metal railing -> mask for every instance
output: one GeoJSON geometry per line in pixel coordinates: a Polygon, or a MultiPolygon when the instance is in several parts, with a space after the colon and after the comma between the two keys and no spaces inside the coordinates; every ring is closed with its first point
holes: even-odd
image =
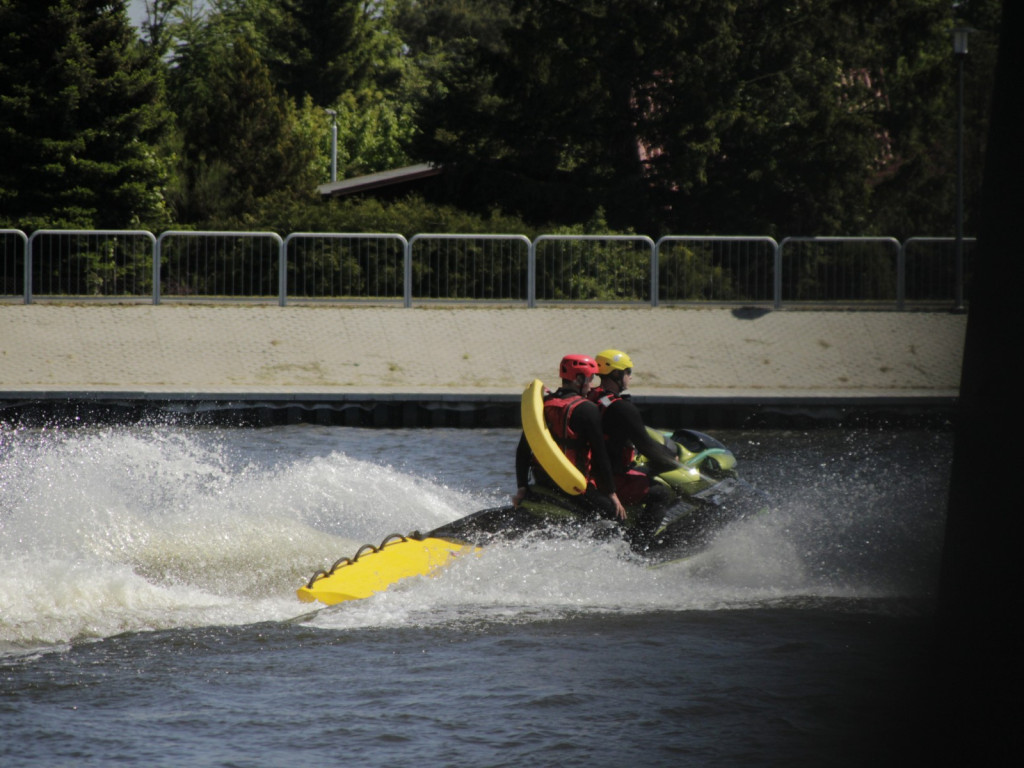
{"type": "Polygon", "coordinates": [[[283,307],[291,297],[297,300],[333,300],[387,302],[402,300],[404,304],[408,281],[406,274],[406,254],[410,245],[401,234],[345,233],[293,233],[284,238],[279,266],[279,302],[283,307]]]}
{"type": "Polygon", "coordinates": [[[764,236],[665,236],[657,242],[657,275],[659,300],[663,302],[680,302],[765,303],[773,301],[779,244],[773,238],[764,236]]]}
{"type": "Polygon", "coordinates": [[[934,307],[953,303],[969,284],[976,239],[964,238],[964,275],[959,275],[955,237],[911,237],[902,243],[891,237],[789,237],[778,242],[767,236],[666,236],[656,241],[640,235],[541,235],[533,240],[517,234],[419,234],[407,239],[400,234],[298,232],[284,238],[273,232],[166,231],[158,237],[145,230],[38,230],[30,236],[15,228],[0,230],[0,299],[85,299],[171,301],[210,301],[345,302],[400,303],[407,308],[417,302],[496,302],[528,306],[587,302],[660,304],[804,306],[811,305],[934,307]]]}
{"type": "Polygon", "coordinates": [[[904,281],[902,296],[905,302],[938,302],[952,298],[956,302],[958,295],[958,279],[960,288],[970,281],[970,266],[973,262],[977,238],[963,238],[964,265],[963,274],[958,274],[956,249],[958,239],[951,237],[912,237],[903,242],[903,264],[901,274],[904,281]]]}
{"type": "Polygon", "coordinates": [[[14,229],[0,229],[0,297],[23,296],[27,300],[30,295],[31,285],[30,281],[26,279],[25,264],[28,248],[28,237],[24,232],[14,229]]]}
{"type": "Polygon", "coordinates": [[[152,292],[152,270],[156,239],[151,232],[139,230],[44,230],[36,230],[26,241],[23,265],[24,286],[23,291],[25,303],[31,303],[34,294],[71,296],[82,299],[111,297],[128,298],[144,298],[152,292]]]}
{"type": "Polygon", "coordinates": [[[528,301],[529,274],[532,261],[531,241],[523,235],[469,234],[418,234],[409,239],[405,303],[408,307],[414,299],[427,300],[477,300],[513,302],[528,301]]]}
{"type": "Polygon", "coordinates": [[[166,231],[157,238],[153,263],[154,304],[160,303],[164,298],[193,299],[233,299],[237,298],[260,299],[279,298],[281,292],[280,277],[283,260],[283,240],[278,234],[265,232],[216,232],[166,231]]]}
{"type": "Polygon", "coordinates": [[[775,296],[778,307],[784,302],[818,303],[828,301],[887,303],[897,302],[899,291],[899,263],[902,250],[899,241],[890,237],[789,237],[780,241],[775,296]]]}
{"type": "Polygon", "coordinates": [[[655,244],[651,238],[644,236],[606,235],[540,235],[533,243],[534,276],[529,306],[535,306],[537,301],[568,302],[586,301],[647,302],[657,305],[657,265],[655,244]]]}

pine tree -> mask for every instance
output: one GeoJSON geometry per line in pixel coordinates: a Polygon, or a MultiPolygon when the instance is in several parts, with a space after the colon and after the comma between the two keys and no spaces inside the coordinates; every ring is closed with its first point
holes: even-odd
{"type": "Polygon", "coordinates": [[[169,115],[164,105],[162,73],[159,62],[148,55],[128,21],[123,1],[101,2],[94,0],[0,0],[0,222],[30,230],[41,227],[121,228],[157,227],[166,220],[162,193],[168,177],[157,148],[167,128],[169,115]]]}
{"type": "Polygon", "coordinates": [[[383,37],[379,18],[368,4],[357,0],[276,0],[271,4],[276,23],[265,27],[269,48],[268,63],[275,81],[297,101],[309,94],[315,104],[323,106],[334,104],[341,95],[376,87],[383,61],[383,37]]]}
{"type": "MultiPolygon", "coordinates": [[[[197,25],[179,47],[170,79],[170,98],[176,109],[179,141],[177,179],[169,196],[179,222],[217,228],[250,227],[265,197],[287,195],[298,197],[315,193],[317,157],[324,157],[318,139],[312,135],[311,117],[312,105],[305,101],[301,107],[274,85],[259,50],[260,38],[253,28],[232,15],[219,12],[197,25]]],[[[319,115],[325,127],[326,115],[319,115]]]]}

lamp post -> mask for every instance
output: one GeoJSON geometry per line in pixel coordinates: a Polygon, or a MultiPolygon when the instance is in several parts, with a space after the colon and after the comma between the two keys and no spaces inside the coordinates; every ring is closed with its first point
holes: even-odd
{"type": "Polygon", "coordinates": [[[968,36],[972,30],[970,28],[958,27],[953,30],[953,49],[957,64],[957,160],[955,240],[955,301],[954,312],[964,312],[964,270],[963,247],[964,190],[964,150],[963,146],[964,120],[964,62],[968,52],[968,36]]]}
{"type": "Polygon", "coordinates": [[[330,180],[332,184],[337,181],[337,129],[336,110],[330,109],[325,109],[325,112],[331,116],[332,123],[331,128],[331,171],[330,180]]]}

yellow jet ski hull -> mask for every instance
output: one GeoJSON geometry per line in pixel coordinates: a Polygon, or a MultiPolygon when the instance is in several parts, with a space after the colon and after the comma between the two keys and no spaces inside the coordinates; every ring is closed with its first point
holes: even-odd
{"type": "Polygon", "coordinates": [[[443,566],[460,554],[478,549],[472,545],[435,538],[420,538],[396,535],[388,537],[378,548],[368,544],[361,548],[353,558],[342,558],[327,571],[321,571],[314,575],[307,584],[297,590],[298,598],[305,602],[319,602],[329,605],[365,598],[386,590],[396,582],[409,577],[427,574],[443,566]]]}

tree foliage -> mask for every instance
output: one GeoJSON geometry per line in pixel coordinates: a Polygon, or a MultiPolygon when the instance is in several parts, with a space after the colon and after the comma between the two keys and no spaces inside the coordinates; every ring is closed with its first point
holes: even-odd
{"type": "Polygon", "coordinates": [[[383,19],[376,4],[355,0],[274,0],[267,5],[265,21],[260,25],[267,40],[268,63],[276,83],[298,101],[308,95],[316,105],[333,105],[342,95],[395,88],[399,74],[398,53],[393,37],[387,35],[383,19]]]}
{"type": "Polygon", "coordinates": [[[489,220],[494,210],[507,211],[530,227],[572,225],[590,220],[599,209],[611,229],[652,234],[951,234],[955,168],[955,67],[948,34],[955,23],[976,28],[967,67],[967,230],[974,221],[1000,0],[868,0],[854,4],[831,0],[162,0],[151,0],[141,37],[127,25],[123,3],[92,0],[0,0],[0,128],[5,138],[0,176],[0,217],[14,225],[120,226],[173,224],[208,228],[263,227],[319,205],[333,217],[340,209],[316,199],[316,185],[329,180],[332,110],[338,125],[338,166],[342,178],[426,160],[445,167],[431,199],[489,220]]]}
{"type": "Polygon", "coordinates": [[[179,223],[215,227],[254,226],[264,200],[284,194],[309,197],[319,179],[323,117],[315,113],[307,98],[299,105],[274,85],[269,69],[260,54],[262,42],[255,25],[228,2],[200,23],[183,17],[170,75],[171,100],[177,116],[178,138],[178,178],[171,197],[179,223]]]}
{"type": "MultiPolygon", "coordinates": [[[[456,168],[461,202],[502,198],[526,216],[577,219],[603,204],[612,222],[653,232],[827,234],[873,231],[880,217],[903,230],[893,206],[901,194],[950,189],[948,166],[952,87],[948,33],[952,21],[946,2],[926,0],[904,3],[881,0],[852,4],[831,0],[583,0],[505,0],[495,17],[498,30],[463,18],[478,4],[427,0],[416,4],[435,29],[455,30],[449,39],[409,37],[415,53],[434,67],[438,85],[428,91],[421,107],[418,153],[456,168]]],[[[924,199],[908,217],[923,228],[942,224],[939,207],[924,199]]]]}
{"type": "Polygon", "coordinates": [[[147,55],[127,19],[123,2],[99,2],[95,0],[0,0],[0,209],[0,220],[29,230],[43,225],[88,228],[159,227],[166,219],[163,195],[169,174],[157,150],[169,124],[159,63],[147,55]]]}

